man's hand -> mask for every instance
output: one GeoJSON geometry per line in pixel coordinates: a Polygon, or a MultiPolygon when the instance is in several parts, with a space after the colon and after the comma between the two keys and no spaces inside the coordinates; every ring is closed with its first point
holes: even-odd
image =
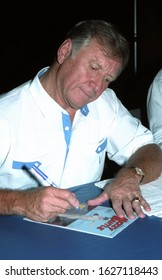
{"type": "Polygon", "coordinates": [[[18,212],[20,212],[27,217],[33,220],[35,220],[45,222],[61,213],[63,213],[68,209],[72,207],[76,207],[76,209],[79,205],[79,202],[74,194],[68,190],[59,189],[52,187],[48,186],[50,187],[41,187],[33,191],[28,191],[22,192],[20,196],[19,197],[18,208],[19,206],[18,212]]]}
{"type": "Polygon", "coordinates": [[[88,201],[89,206],[90,205],[97,205],[101,204],[107,200],[110,199],[113,208],[116,213],[120,218],[124,217],[124,212],[128,217],[130,219],[134,219],[136,215],[135,216],[135,212],[140,218],[144,218],[145,216],[144,211],[143,213],[142,206],[145,211],[149,212],[151,209],[149,205],[146,200],[142,197],[138,182],[137,182],[136,178],[133,177],[128,174],[123,176],[115,178],[104,190],[102,194],[96,198],[88,201]]]}

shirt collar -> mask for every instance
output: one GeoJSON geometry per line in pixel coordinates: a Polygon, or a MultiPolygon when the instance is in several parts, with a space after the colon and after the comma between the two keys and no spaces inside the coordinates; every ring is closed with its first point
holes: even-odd
{"type": "MultiPolygon", "coordinates": [[[[56,109],[66,114],[68,114],[66,110],[65,110],[56,102],[52,99],[44,89],[41,84],[39,79],[41,75],[47,71],[49,67],[44,67],[46,68],[41,69],[34,78],[32,82],[30,87],[30,91],[38,106],[40,110],[44,116],[48,115],[52,113],[53,115],[54,108],[56,111],[56,109]]],[[[89,109],[87,105],[84,105],[80,110],[83,116],[84,114],[85,118],[88,114],[89,112],[89,109]]]]}

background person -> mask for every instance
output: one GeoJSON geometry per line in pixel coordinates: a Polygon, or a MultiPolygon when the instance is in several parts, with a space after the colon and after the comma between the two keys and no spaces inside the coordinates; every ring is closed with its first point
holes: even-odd
{"type": "Polygon", "coordinates": [[[150,86],[148,91],[147,102],[147,113],[148,117],[149,127],[152,132],[154,136],[155,141],[159,144],[162,149],[162,69],[160,69],[154,78],[150,86]]]}

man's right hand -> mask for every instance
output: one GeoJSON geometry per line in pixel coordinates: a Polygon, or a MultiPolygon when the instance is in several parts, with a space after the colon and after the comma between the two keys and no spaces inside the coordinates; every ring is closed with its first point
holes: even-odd
{"type": "Polygon", "coordinates": [[[65,212],[68,209],[72,207],[78,208],[79,206],[79,202],[75,195],[76,194],[74,194],[68,190],[63,189],[59,189],[49,186],[47,187],[41,187],[33,191],[28,190],[21,193],[20,198],[19,196],[19,201],[17,201],[17,207],[19,207],[19,209],[17,208],[18,212],[33,220],[44,222],[47,222],[49,219],[54,217],[60,214],[65,212]]]}

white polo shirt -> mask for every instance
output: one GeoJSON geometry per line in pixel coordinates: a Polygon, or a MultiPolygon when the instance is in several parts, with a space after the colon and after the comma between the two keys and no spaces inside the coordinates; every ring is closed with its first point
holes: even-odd
{"type": "Polygon", "coordinates": [[[156,143],[160,145],[161,149],[162,147],[162,68],[156,75],[152,82],[152,83],[149,88],[147,99],[147,110],[149,125],[150,129],[152,132],[154,136],[156,143]]]}
{"type": "Polygon", "coordinates": [[[24,189],[37,186],[36,182],[21,169],[24,164],[30,168],[34,164],[61,188],[67,188],[100,180],[103,170],[106,152],[110,159],[121,165],[129,158],[136,149],[145,144],[149,143],[153,143],[153,137],[150,131],[140,123],[138,119],[134,118],[122,104],[116,96],[113,90],[107,89],[98,99],[77,111],[73,123],[70,122],[69,114],[50,97],[40,84],[39,77],[48,68],[44,68],[38,73],[34,79],[23,84],[4,95],[1,95],[0,104],[0,128],[1,132],[0,143],[0,188],[17,189],[24,189]]]}

